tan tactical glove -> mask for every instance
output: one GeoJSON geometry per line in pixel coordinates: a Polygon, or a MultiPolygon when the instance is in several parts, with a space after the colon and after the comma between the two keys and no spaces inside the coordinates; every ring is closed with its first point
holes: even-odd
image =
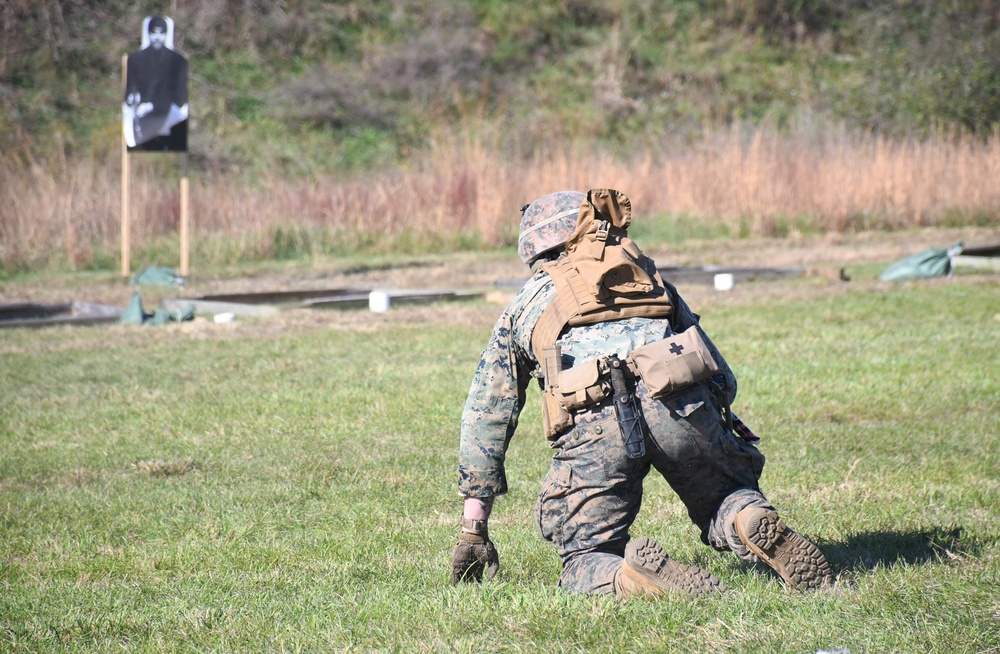
{"type": "Polygon", "coordinates": [[[451,582],[454,584],[471,581],[481,582],[485,570],[487,579],[493,579],[499,570],[499,562],[498,553],[488,534],[485,521],[468,521],[463,519],[463,528],[453,554],[451,582]],[[474,530],[470,530],[469,522],[474,530]]]}

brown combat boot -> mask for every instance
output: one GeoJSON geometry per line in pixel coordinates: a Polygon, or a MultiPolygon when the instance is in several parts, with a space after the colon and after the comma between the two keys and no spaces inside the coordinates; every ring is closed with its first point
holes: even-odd
{"type": "Polygon", "coordinates": [[[621,598],[636,596],[659,596],[669,592],[683,593],[694,596],[725,590],[723,583],[711,573],[696,566],[679,563],[670,558],[664,548],[652,539],[642,537],[630,541],[626,548],[623,563],[615,579],[614,585],[617,596],[621,598]]]}
{"type": "Polygon", "coordinates": [[[755,506],[748,506],[738,513],[735,520],[736,532],[748,549],[778,573],[793,589],[811,590],[834,584],[834,576],[828,562],[818,547],[786,526],[775,511],[755,506]]]}

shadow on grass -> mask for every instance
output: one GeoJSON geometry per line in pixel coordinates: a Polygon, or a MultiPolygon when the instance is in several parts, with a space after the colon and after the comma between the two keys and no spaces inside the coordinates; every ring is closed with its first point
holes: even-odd
{"type": "Polygon", "coordinates": [[[945,561],[978,556],[984,547],[978,538],[972,537],[961,527],[935,527],[927,530],[911,531],[890,531],[862,532],[851,536],[844,541],[815,542],[825,554],[835,572],[850,570],[870,570],[879,567],[891,567],[899,563],[918,564],[933,561],[945,561]]]}

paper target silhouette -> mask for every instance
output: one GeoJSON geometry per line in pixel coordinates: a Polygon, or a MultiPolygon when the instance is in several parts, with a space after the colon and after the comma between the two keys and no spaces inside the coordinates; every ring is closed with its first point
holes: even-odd
{"type": "Polygon", "coordinates": [[[186,58],[174,50],[174,23],[169,17],[149,16],[143,22],[141,49],[128,55],[123,106],[123,132],[128,151],[152,151],[187,152],[188,101],[187,84],[188,63],[186,58]]]}

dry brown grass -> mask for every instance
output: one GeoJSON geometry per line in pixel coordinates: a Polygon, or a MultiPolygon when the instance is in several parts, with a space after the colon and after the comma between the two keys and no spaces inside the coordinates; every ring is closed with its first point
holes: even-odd
{"type": "MultiPolygon", "coordinates": [[[[220,174],[192,175],[191,212],[195,237],[216,236],[243,257],[273,255],[276,232],[291,226],[380,243],[389,248],[398,236],[477,233],[486,246],[508,241],[516,230],[517,208],[531,199],[561,188],[616,187],[628,193],[639,214],[684,214],[706,222],[721,222],[757,235],[771,235],[782,220],[803,219],[819,230],[831,232],[921,226],[997,224],[1000,218],[1000,131],[985,141],[954,132],[919,140],[897,140],[830,130],[817,134],[782,135],[768,129],[707,131],[697,144],[645,150],[623,158],[581,145],[532,144],[530,155],[499,146],[502,139],[480,125],[433,139],[425,157],[405,167],[346,178],[331,175],[320,179],[263,178],[252,186],[220,174]]],[[[95,254],[117,252],[120,214],[119,158],[115,152],[41,162],[0,161],[0,266],[8,269],[60,265],[78,268],[93,266],[95,254]]],[[[176,161],[157,155],[133,156],[133,243],[140,245],[176,232],[179,209],[176,161]]]]}

